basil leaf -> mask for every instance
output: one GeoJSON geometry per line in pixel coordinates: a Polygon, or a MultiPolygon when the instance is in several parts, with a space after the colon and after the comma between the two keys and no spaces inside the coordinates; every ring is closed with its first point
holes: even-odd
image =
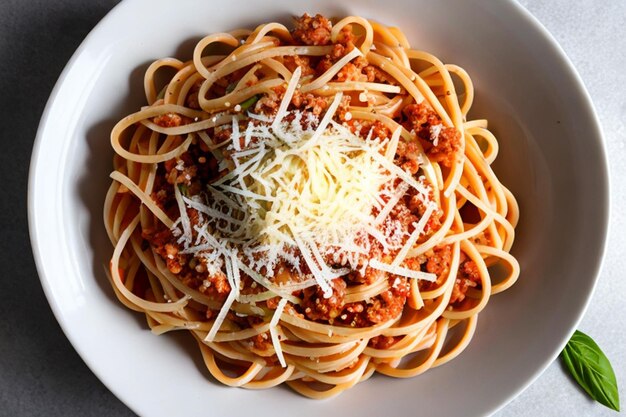
{"type": "Polygon", "coordinates": [[[561,358],[566,367],[576,381],[587,393],[592,398],[602,404],[614,410],[619,411],[619,395],[616,378],[614,372],[608,359],[597,344],[588,335],[576,330],[569,341],[561,354],[561,358]]]}

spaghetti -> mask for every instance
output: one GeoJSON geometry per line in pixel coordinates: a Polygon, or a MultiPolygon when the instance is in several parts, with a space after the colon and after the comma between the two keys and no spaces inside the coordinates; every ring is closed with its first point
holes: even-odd
{"type": "Polygon", "coordinates": [[[443,63],[432,54],[412,49],[401,30],[354,16],[331,23],[327,18],[303,15],[291,31],[277,22],[208,36],[198,43],[189,62],[163,58],[152,63],[144,75],[147,106],[119,121],[110,137],[115,151],[113,181],[105,199],[104,222],[114,248],[109,277],[118,299],[130,309],[143,313],[155,334],[183,329],[195,336],[210,374],[226,385],[256,389],[285,384],[311,399],[331,397],[377,373],[398,377],[411,377],[452,360],[467,346],[490,296],[509,288],[519,276],[519,265],[510,253],[519,212],[515,199],[490,169],[499,147],[485,120],[466,120],[474,95],[470,77],[458,66],[443,63]],[[162,86],[156,80],[168,70],[175,74],[162,86]]]}

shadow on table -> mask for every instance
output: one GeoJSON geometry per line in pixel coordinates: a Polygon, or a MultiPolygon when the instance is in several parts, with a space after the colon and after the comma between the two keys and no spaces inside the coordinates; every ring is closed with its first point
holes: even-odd
{"type": "Polygon", "coordinates": [[[3,236],[2,251],[4,272],[0,285],[3,301],[0,305],[0,348],[1,390],[2,415],[131,415],[130,411],[114,398],[81,361],[55,321],[38,280],[28,237],[26,190],[30,155],[40,117],[51,90],[67,61],[86,35],[117,1],[85,2],[64,0],[57,2],[3,2],[0,13],[0,48],[4,63],[0,68],[0,90],[3,96],[0,109],[5,121],[0,126],[3,148],[0,165],[5,183],[3,197],[0,201],[0,216],[3,236]]]}

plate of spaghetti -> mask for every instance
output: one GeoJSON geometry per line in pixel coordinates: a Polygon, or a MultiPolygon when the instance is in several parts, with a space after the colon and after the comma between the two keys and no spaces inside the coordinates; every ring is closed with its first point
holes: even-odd
{"type": "Polygon", "coordinates": [[[273,414],[278,409],[311,416],[340,407],[350,415],[382,415],[392,403],[396,411],[441,415],[480,415],[494,412],[521,391],[555,358],[584,311],[593,289],[604,248],[608,206],[606,167],[600,132],[590,101],[572,67],[549,35],[517,4],[449,1],[436,5],[399,2],[388,11],[373,1],[343,8],[328,2],[270,2],[258,11],[233,1],[217,16],[200,0],[180,8],[165,2],[149,3],[152,12],[135,25],[147,2],[131,1],[119,5],[94,29],[67,66],[45,111],[33,156],[29,194],[31,236],[42,283],[59,322],[83,359],[119,398],[140,415],[273,414]]]}

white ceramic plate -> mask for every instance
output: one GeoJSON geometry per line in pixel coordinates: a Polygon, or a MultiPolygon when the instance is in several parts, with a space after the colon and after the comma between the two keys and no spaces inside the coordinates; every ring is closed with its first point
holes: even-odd
{"type": "Polygon", "coordinates": [[[535,379],[558,354],[582,315],[591,296],[603,253],[608,213],[607,171],[600,130],[587,93],[564,53],[535,19],[514,1],[464,0],[408,0],[384,2],[369,0],[355,2],[279,0],[253,3],[237,0],[216,3],[199,0],[170,2],[129,0],[121,3],[93,30],[69,62],[53,92],[41,122],[32,159],[29,188],[29,220],[33,248],[42,284],[56,317],[78,353],[109,389],[138,414],[154,416],[195,415],[264,416],[283,414],[318,416],[337,412],[355,416],[399,414],[439,416],[489,414],[503,406],[535,379]],[[472,116],[488,118],[502,148],[495,170],[519,199],[522,216],[513,252],[521,262],[522,276],[512,289],[493,298],[480,318],[476,336],[466,351],[455,361],[408,381],[378,376],[332,400],[317,402],[302,398],[285,388],[254,392],[220,386],[207,375],[194,342],[186,335],[152,336],[141,317],[123,308],[115,299],[103,272],[112,251],[103,228],[101,210],[111,166],[110,129],[118,119],[143,104],[142,73],[152,60],[169,55],[189,59],[192,46],[204,34],[278,20],[289,24],[290,17],[308,11],[334,16],[357,14],[402,27],[414,47],[432,52],[447,62],[459,64],[474,78],[477,96],[472,116]]]}

